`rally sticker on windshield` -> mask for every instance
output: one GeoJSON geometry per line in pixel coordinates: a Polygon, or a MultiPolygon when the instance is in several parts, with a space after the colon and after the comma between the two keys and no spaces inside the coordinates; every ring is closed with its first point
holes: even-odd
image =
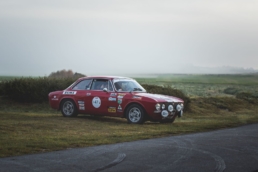
{"type": "Polygon", "coordinates": [[[101,104],[101,99],[98,97],[94,97],[92,100],[92,104],[95,108],[99,108],[101,104]]]}

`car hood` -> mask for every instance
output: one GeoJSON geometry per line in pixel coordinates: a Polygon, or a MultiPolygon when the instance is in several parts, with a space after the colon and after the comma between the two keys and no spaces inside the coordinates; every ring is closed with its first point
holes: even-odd
{"type": "Polygon", "coordinates": [[[159,94],[145,93],[135,93],[134,96],[144,97],[153,99],[157,101],[158,102],[185,102],[181,99],[176,97],[164,95],[159,94]]]}

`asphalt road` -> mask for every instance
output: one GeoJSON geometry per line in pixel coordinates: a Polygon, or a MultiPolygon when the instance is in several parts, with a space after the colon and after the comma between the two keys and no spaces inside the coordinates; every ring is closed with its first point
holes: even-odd
{"type": "Polygon", "coordinates": [[[131,142],[84,148],[71,149],[60,151],[38,154],[4,158],[0,158],[0,171],[6,172],[19,171],[23,172],[36,171],[58,171],[62,172],[69,171],[81,172],[88,171],[103,171],[107,172],[122,171],[148,171],[152,172],[169,171],[228,171],[236,172],[240,171],[247,172],[258,172],[258,124],[253,124],[231,129],[220,130],[211,132],[199,133],[179,136],[175,136],[131,142]]]}

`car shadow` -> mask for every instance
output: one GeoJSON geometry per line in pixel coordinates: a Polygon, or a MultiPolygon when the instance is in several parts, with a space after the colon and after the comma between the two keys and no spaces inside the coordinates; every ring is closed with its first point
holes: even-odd
{"type": "Polygon", "coordinates": [[[78,115],[77,118],[81,119],[85,119],[90,120],[103,122],[116,123],[127,123],[127,120],[124,118],[111,117],[105,116],[85,115],[78,115]]]}
{"type": "Polygon", "coordinates": [[[128,123],[127,119],[125,118],[113,117],[105,116],[89,115],[78,115],[76,118],[88,120],[103,122],[112,123],[119,123],[123,124],[136,125],[154,125],[161,124],[160,122],[146,121],[145,123],[141,124],[132,124],[128,123]]]}

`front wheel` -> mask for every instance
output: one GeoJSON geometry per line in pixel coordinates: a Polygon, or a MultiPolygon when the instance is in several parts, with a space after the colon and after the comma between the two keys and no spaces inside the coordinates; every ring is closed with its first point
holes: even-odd
{"type": "Polygon", "coordinates": [[[132,104],[134,105],[130,105],[127,110],[126,113],[126,117],[129,123],[137,124],[141,124],[144,123],[145,115],[144,111],[142,107],[136,104],[132,104]]]}
{"type": "Polygon", "coordinates": [[[61,111],[64,117],[74,117],[78,115],[77,110],[75,103],[71,100],[64,100],[61,105],[61,111]]]}

